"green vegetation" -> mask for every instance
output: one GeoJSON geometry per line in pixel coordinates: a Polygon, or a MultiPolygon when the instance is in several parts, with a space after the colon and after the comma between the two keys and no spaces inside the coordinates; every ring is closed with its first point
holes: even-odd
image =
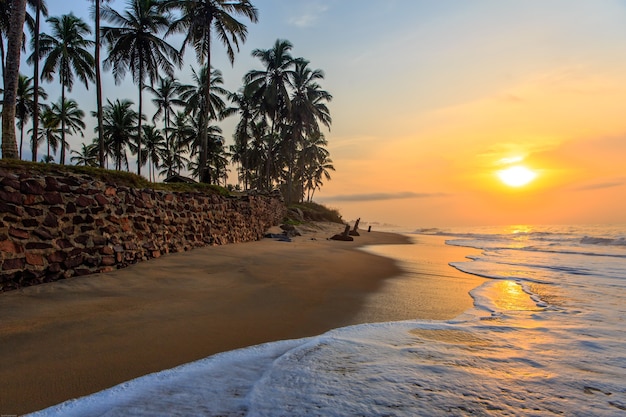
{"type": "Polygon", "coordinates": [[[195,184],[185,183],[153,183],[138,175],[128,172],[103,169],[97,167],[62,165],[43,163],[37,163],[8,159],[0,160],[0,168],[8,169],[12,172],[17,173],[23,172],[44,174],[71,174],[88,175],[94,179],[105,183],[142,189],[143,188],[149,188],[159,190],[181,192],[192,192],[213,193],[227,196],[231,193],[225,188],[220,186],[200,183],[195,184]]]}
{"type": "Polygon", "coordinates": [[[332,209],[320,204],[311,202],[305,202],[288,206],[289,212],[285,220],[285,223],[290,224],[299,224],[308,221],[325,221],[337,223],[345,223],[337,209],[332,209]],[[299,212],[303,215],[301,217],[299,212]]]}
{"type": "MultiPolygon", "coordinates": [[[[305,201],[310,202],[334,169],[323,130],[330,129],[332,121],[328,104],[334,97],[322,88],[324,72],[311,66],[307,59],[292,55],[293,43],[279,38],[269,49],[256,49],[251,53],[260,66],[245,73],[242,85],[235,92],[224,89],[222,72],[211,66],[211,50],[224,47],[231,63],[248,33],[247,26],[237,18],[254,23],[258,18],[258,9],[248,0],[130,0],[123,5],[101,5],[102,0],[94,0],[95,31],[81,18],[71,14],[47,18],[50,34],[34,30],[40,17],[49,15],[44,0],[29,0],[25,2],[0,2],[0,41],[21,44],[24,37],[31,40],[28,62],[34,66],[33,77],[21,76],[22,87],[19,91],[17,120],[20,131],[20,154],[14,136],[3,135],[3,158],[22,158],[22,141],[30,142],[33,162],[37,160],[38,145],[46,146],[43,162],[51,162],[59,149],[58,163],[65,164],[68,150],[71,163],[127,171],[136,160],[138,175],[147,164],[149,180],[156,181],[156,173],[167,176],[183,172],[198,179],[203,183],[227,186],[228,172],[236,169],[238,189],[270,191],[279,188],[288,204],[305,201]],[[124,97],[109,98],[103,104],[100,75],[100,47],[107,49],[102,64],[118,84],[128,73],[138,88],[138,105],[124,97]],[[72,90],[75,79],[88,87],[96,83],[95,103],[79,103],[83,106],[93,105],[97,111],[82,111],[75,100],[66,97],[72,90]],[[176,80],[176,69],[182,67],[182,54],[186,47],[194,47],[198,67],[191,68],[193,84],[184,84],[176,80]],[[91,114],[98,120],[93,141],[70,150],[66,136],[85,134],[84,114],[91,114]],[[61,84],[61,98],[48,104],[39,103],[39,98],[46,99],[46,92],[37,85],[40,79],[61,84]],[[219,122],[232,115],[238,118],[231,146],[227,146],[219,122]],[[18,9],[27,9],[26,20],[30,35],[8,23],[18,9]],[[157,109],[153,115],[144,114],[144,97],[147,91],[157,109]],[[182,34],[182,45],[166,43],[170,35],[182,34]],[[25,124],[32,115],[33,128],[25,131],[25,124]],[[43,65],[40,75],[37,70],[40,60],[43,65]],[[108,25],[100,27],[100,19],[108,25]]],[[[18,77],[14,67],[21,62],[1,48],[3,81],[18,77]]],[[[3,130],[13,130],[15,116],[7,114],[3,130]]],[[[175,185],[182,189],[204,189],[195,185],[175,185]]]]}

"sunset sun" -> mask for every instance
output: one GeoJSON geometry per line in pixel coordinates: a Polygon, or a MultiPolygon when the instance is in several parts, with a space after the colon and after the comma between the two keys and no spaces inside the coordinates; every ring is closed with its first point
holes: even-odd
{"type": "Polygon", "coordinates": [[[532,181],[537,177],[537,174],[531,170],[525,167],[520,165],[516,165],[503,170],[498,171],[497,174],[500,180],[505,184],[511,187],[520,187],[526,185],[532,181]]]}

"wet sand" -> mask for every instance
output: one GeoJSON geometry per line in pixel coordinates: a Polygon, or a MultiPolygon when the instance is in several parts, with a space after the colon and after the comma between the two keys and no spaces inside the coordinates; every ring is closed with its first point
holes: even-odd
{"type": "Polygon", "coordinates": [[[110,273],[76,278],[0,294],[0,414],[18,414],[37,410],[73,398],[89,394],[142,375],[169,368],[219,352],[275,340],[297,338],[319,334],[333,328],[370,321],[388,321],[409,318],[453,318],[472,304],[467,291],[477,285],[475,279],[440,293],[442,276],[462,275],[446,265],[448,261],[463,260],[458,248],[445,247],[438,238],[418,245],[438,253],[421,280],[404,273],[396,261],[356,249],[362,245],[408,243],[406,236],[376,232],[364,232],[352,242],[329,241],[327,237],[342,230],[343,226],[323,224],[288,243],[265,239],[259,242],[204,248],[167,256],[110,273]],[[388,304],[401,306],[402,315],[388,304]]]}

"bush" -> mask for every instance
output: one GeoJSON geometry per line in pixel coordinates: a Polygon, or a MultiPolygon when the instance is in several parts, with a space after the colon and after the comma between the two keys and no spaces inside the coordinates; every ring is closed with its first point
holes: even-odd
{"type": "Polygon", "coordinates": [[[311,203],[301,203],[290,205],[288,208],[291,213],[298,210],[302,211],[303,217],[302,219],[293,218],[297,216],[288,216],[285,220],[286,223],[296,224],[302,221],[325,221],[337,223],[345,223],[342,218],[341,214],[336,209],[332,209],[317,203],[309,202],[311,203]]]}

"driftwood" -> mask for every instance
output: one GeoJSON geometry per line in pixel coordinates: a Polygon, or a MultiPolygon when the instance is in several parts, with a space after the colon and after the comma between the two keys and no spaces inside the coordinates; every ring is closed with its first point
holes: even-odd
{"type": "Polygon", "coordinates": [[[351,225],[347,224],[343,233],[334,235],[330,238],[331,240],[348,241],[352,241],[354,240],[350,235],[349,237],[350,230],[350,226],[351,225]]]}
{"type": "Polygon", "coordinates": [[[358,231],[358,227],[360,220],[360,218],[358,218],[355,223],[354,226],[353,230],[349,231],[349,235],[354,236],[360,236],[360,235],[358,231]]]}

